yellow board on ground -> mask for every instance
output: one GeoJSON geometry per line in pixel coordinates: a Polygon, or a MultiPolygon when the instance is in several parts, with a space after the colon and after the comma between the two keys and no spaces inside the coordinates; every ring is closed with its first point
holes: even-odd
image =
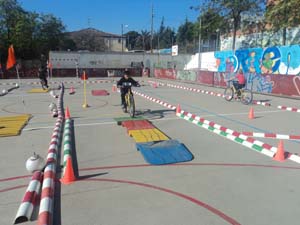
{"type": "Polygon", "coordinates": [[[35,88],[32,89],[27,92],[30,93],[46,93],[50,90],[49,89],[35,88]]]}
{"type": "Polygon", "coordinates": [[[163,133],[159,130],[155,128],[156,129],[152,129],[134,130],[129,130],[128,133],[130,136],[134,138],[137,143],[147,142],[160,141],[165,140],[169,140],[169,138],[163,133]]]}
{"type": "Polygon", "coordinates": [[[14,136],[19,135],[22,129],[27,123],[31,117],[31,115],[29,114],[23,114],[25,115],[14,116],[4,117],[0,117],[0,137],[14,136]]]}

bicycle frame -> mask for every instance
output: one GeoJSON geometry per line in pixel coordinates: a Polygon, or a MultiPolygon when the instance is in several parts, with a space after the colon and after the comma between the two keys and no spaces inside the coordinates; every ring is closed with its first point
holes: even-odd
{"type": "Polygon", "coordinates": [[[130,87],[125,95],[125,101],[127,109],[128,114],[129,113],[131,117],[134,117],[135,113],[135,106],[133,94],[131,89],[130,87]]]}
{"type": "Polygon", "coordinates": [[[242,103],[248,105],[246,104],[250,104],[252,101],[253,96],[252,91],[252,90],[247,89],[246,86],[242,88],[241,88],[237,90],[233,84],[233,82],[231,79],[228,83],[227,88],[226,88],[224,93],[225,95],[225,100],[230,101],[235,97],[241,100],[242,103]],[[238,96],[238,90],[239,90],[240,94],[238,96]]]}

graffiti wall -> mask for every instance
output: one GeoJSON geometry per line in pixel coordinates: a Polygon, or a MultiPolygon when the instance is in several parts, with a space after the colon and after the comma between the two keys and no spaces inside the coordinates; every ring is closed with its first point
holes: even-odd
{"type": "Polygon", "coordinates": [[[176,74],[177,74],[175,69],[157,69],[157,67],[154,71],[154,75],[156,78],[169,79],[174,79],[172,80],[176,79],[176,74]]]}
{"type": "Polygon", "coordinates": [[[186,71],[177,71],[176,78],[178,80],[192,81],[196,81],[197,77],[197,75],[196,71],[190,71],[184,70],[186,71]]]}
{"type": "Polygon", "coordinates": [[[268,74],[295,75],[300,75],[300,45],[293,45],[291,46],[274,46],[263,49],[259,48],[242,49],[236,50],[234,54],[233,51],[227,51],[215,52],[214,55],[217,66],[217,72],[236,72],[238,68],[242,68],[245,73],[268,74]]]}

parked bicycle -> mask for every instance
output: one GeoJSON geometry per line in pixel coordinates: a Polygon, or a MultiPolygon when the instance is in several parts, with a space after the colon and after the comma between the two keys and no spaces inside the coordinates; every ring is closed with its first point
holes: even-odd
{"type": "Polygon", "coordinates": [[[233,80],[229,80],[228,82],[228,86],[225,90],[224,93],[225,97],[224,97],[226,101],[231,101],[235,96],[235,98],[240,100],[243,104],[247,105],[251,103],[252,103],[253,97],[253,95],[252,90],[245,88],[247,87],[240,88],[242,89],[237,90],[233,84],[233,80]]]}

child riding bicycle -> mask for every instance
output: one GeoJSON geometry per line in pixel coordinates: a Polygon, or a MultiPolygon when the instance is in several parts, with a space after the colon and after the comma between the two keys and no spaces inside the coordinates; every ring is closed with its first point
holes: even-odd
{"type": "Polygon", "coordinates": [[[238,71],[238,72],[235,76],[228,79],[225,81],[229,81],[231,80],[233,81],[233,85],[236,90],[236,91],[238,98],[241,94],[240,89],[244,88],[246,83],[246,81],[245,77],[243,73],[243,70],[240,68],[238,71]]]}
{"type": "Polygon", "coordinates": [[[129,73],[130,72],[126,70],[123,75],[123,76],[117,83],[117,87],[121,88],[120,89],[121,95],[121,102],[123,111],[126,112],[127,104],[126,106],[125,96],[127,92],[128,92],[131,87],[131,85],[139,87],[140,85],[139,83],[132,78],[130,77],[129,73]],[[128,83],[129,85],[127,85],[128,83]]]}

